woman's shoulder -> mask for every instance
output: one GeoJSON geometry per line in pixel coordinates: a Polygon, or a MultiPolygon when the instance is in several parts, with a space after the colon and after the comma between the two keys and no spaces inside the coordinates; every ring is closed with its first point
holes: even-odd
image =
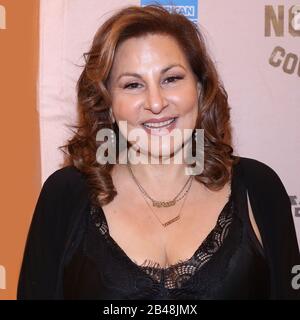
{"type": "Polygon", "coordinates": [[[50,174],[43,184],[38,199],[36,207],[36,216],[41,216],[56,217],[67,219],[67,218],[77,214],[82,210],[82,206],[86,206],[89,202],[89,193],[85,178],[82,172],[74,166],[69,165],[59,169],[50,174]]]}
{"type": "Polygon", "coordinates": [[[45,184],[49,185],[53,184],[58,185],[63,185],[76,180],[81,180],[82,178],[82,174],[79,169],[78,169],[73,165],[69,165],[58,169],[49,175],[46,179],[44,183],[45,184]]]}
{"type": "Polygon", "coordinates": [[[235,167],[238,175],[241,177],[246,186],[261,198],[267,198],[276,196],[286,201],[290,202],[288,194],[284,185],[282,179],[274,168],[268,164],[262,161],[253,158],[245,157],[239,157],[238,156],[239,160],[235,167]]]}
{"type": "Polygon", "coordinates": [[[49,175],[44,182],[42,187],[42,191],[46,191],[48,193],[52,193],[61,195],[64,194],[65,196],[70,195],[74,192],[74,193],[79,192],[85,187],[85,179],[83,173],[73,165],[69,165],[58,169],[49,175]]]}
{"type": "Polygon", "coordinates": [[[243,174],[254,177],[252,178],[254,179],[258,179],[264,177],[264,178],[268,176],[271,178],[278,177],[278,175],[274,169],[268,164],[257,159],[246,157],[237,156],[236,158],[240,159],[238,160],[240,161],[236,164],[243,170],[243,174]]]}

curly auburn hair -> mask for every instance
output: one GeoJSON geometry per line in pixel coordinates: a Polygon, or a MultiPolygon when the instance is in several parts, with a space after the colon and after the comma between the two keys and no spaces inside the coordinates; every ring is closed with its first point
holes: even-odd
{"type": "Polygon", "coordinates": [[[137,6],[128,6],[119,10],[107,20],[96,32],[90,50],[83,54],[85,65],[76,85],[79,117],[78,124],[69,126],[77,129],[66,145],[59,147],[65,154],[65,165],[73,165],[85,175],[89,189],[91,200],[94,205],[102,206],[112,201],[117,193],[111,177],[111,171],[114,164],[101,164],[97,162],[96,157],[97,148],[96,135],[99,130],[105,128],[113,129],[117,138],[119,133],[117,124],[112,121],[110,111],[111,99],[107,85],[117,46],[123,41],[129,38],[143,36],[149,34],[162,34],[171,36],[175,39],[186,56],[192,69],[202,86],[199,104],[198,117],[195,128],[204,129],[204,169],[201,174],[194,176],[196,180],[212,190],[220,190],[230,179],[232,166],[239,161],[239,157],[233,155],[233,149],[231,145],[230,110],[228,103],[228,96],[220,80],[214,64],[207,51],[204,38],[197,25],[182,15],[174,11],[170,12],[160,5],[148,5],[143,7],[137,6]],[[63,149],[67,149],[66,153],[63,149]]]}

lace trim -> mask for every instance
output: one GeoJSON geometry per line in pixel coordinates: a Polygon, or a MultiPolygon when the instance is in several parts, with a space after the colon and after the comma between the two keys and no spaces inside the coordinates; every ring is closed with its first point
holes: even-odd
{"type": "Polygon", "coordinates": [[[136,267],[143,271],[155,281],[159,283],[163,281],[165,288],[171,289],[180,288],[199,270],[205,265],[218,250],[220,248],[227,236],[233,219],[234,204],[232,200],[232,194],[231,194],[228,201],[219,215],[215,226],[197,249],[191,258],[185,260],[181,260],[175,264],[165,267],[161,267],[160,264],[154,261],[147,259],[140,265],[130,259],[126,254],[110,236],[108,226],[104,214],[101,210],[101,208],[92,206],[90,212],[93,223],[103,236],[113,245],[120,250],[125,257],[136,265],[136,267]]]}

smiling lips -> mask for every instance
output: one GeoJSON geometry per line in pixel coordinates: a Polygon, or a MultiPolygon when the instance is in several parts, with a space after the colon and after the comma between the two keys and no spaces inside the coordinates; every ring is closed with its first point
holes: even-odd
{"type": "Polygon", "coordinates": [[[158,120],[153,119],[153,120],[148,121],[142,124],[148,128],[160,128],[168,126],[170,124],[175,121],[176,118],[170,118],[167,120],[163,121],[158,119],[158,120]],[[156,121],[153,121],[154,120],[156,121]]]}
{"type": "Polygon", "coordinates": [[[150,119],[142,124],[142,126],[145,130],[148,133],[154,135],[165,135],[172,131],[175,128],[177,120],[178,117],[162,117],[164,118],[156,119],[150,119]]]}

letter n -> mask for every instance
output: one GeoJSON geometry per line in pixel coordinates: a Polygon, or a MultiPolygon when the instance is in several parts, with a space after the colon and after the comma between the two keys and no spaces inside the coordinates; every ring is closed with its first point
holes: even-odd
{"type": "Polygon", "coordinates": [[[278,6],[278,11],[277,16],[272,5],[265,5],[265,36],[270,38],[271,34],[271,25],[272,25],[274,32],[277,37],[285,35],[284,34],[284,8],[283,4],[278,6]]]}

